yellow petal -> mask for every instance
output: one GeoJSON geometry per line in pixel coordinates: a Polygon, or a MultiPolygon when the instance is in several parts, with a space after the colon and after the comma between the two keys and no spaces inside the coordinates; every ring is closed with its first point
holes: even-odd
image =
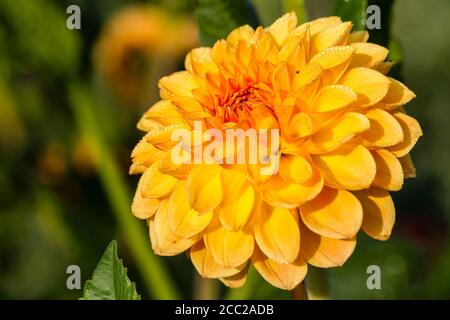
{"type": "Polygon", "coordinates": [[[390,111],[395,109],[406,104],[417,96],[402,83],[392,78],[388,77],[390,84],[389,89],[387,94],[381,102],[381,106],[386,110],[390,111]]]}
{"type": "Polygon", "coordinates": [[[321,155],[312,155],[313,162],[319,167],[325,179],[327,185],[338,188],[344,188],[350,190],[356,190],[368,188],[374,180],[376,172],[376,164],[370,152],[364,147],[359,145],[357,146],[345,145],[327,154],[321,155]]]}
{"type": "Polygon", "coordinates": [[[244,268],[241,266],[234,268],[224,268],[215,262],[211,254],[205,246],[203,241],[200,241],[191,247],[190,252],[190,257],[193,264],[196,269],[202,277],[209,278],[219,278],[232,276],[240,272],[244,268]]]}
{"type": "Polygon", "coordinates": [[[221,167],[218,165],[199,165],[192,169],[187,179],[187,190],[189,203],[192,208],[203,214],[212,211],[221,203],[223,194],[221,179],[221,167]]]}
{"type": "Polygon", "coordinates": [[[323,51],[319,52],[310,60],[309,64],[319,64],[324,71],[322,77],[322,85],[334,85],[340,79],[347,69],[355,50],[355,49],[350,46],[339,46],[335,47],[331,47],[323,51]]]}
{"type": "Polygon", "coordinates": [[[262,106],[255,106],[255,108],[249,112],[251,119],[252,124],[252,128],[259,129],[269,129],[278,128],[277,119],[274,117],[272,112],[268,110],[265,106],[261,107],[262,106]]]}
{"type": "Polygon", "coordinates": [[[321,151],[317,153],[329,152],[337,148],[341,145],[347,142],[359,133],[366,131],[370,128],[370,122],[364,115],[351,112],[346,114],[335,122],[332,123],[312,136],[311,137],[311,142],[321,151]]]}
{"type": "Polygon", "coordinates": [[[186,130],[187,133],[189,128],[186,124],[182,123],[176,123],[178,124],[173,124],[165,126],[159,127],[155,127],[148,131],[144,138],[148,143],[153,144],[162,144],[165,146],[169,147],[176,144],[179,141],[173,141],[172,136],[175,131],[186,130]]]}
{"type": "Polygon", "coordinates": [[[200,76],[204,76],[207,73],[218,73],[218,68],[212,58],[212,54],[211,53],[212,49],[208,47],[199,47],[201,48],[196,48],[190,51],[185,60],[185,67],[189,72],[194,73],[200,76]]]}
{"type": "Polygon", "coordinates": [[[312,47],[312,53],[320,52],[330,47],[344,45],[347,41],[350,31],[352,27],[352,22],[345,22],[332,27],[327,28],[313,36],[311,41],[312,47]]]}
{"type": "Polygon", "coordinates": [[[338,25],[342,23],[341,18],[337,16],[329,16],[331,17],[327,17],[316,19],[308,23],[310,27],[310,31],[311,35],[314,35],[328,28],[330,28],[338,25]]]}
{"type": "Polygon", "coordinates": [[[280,92],[284,91],[286,92],[290,92],[291,88],[291,80],[293,76],[291,76],[287,63],[283,62],[279,64],[278,64],[273,73],[272,78],[272,85],[274,89],[275,92],[280,92]]]}
{"type": "Polygon", "coordinates": [[[220,208],[216,209],[219,213],[219,217],[222,225],[226,228],[232,231],[236,231],[244,227],[250,218],[255,199],[255,192],[251,184],[247,181],[247,177],[245,172],[237,170],[222,169],[222,180],[225,187],[223,192],[224,192],[223,202],[220,208]]]}
{"type": "Polygon", "coordinates": [[[352,254],[356,246],[356,237],[349,239],[334,239],[321,236],[311,231],[301,223],[300,226],[302,240],[300,251],[303,258],[310,264],[317,267],[324,268],[338,267],[344,264],[352,254]]]}
{"type": "Polygon", "coordinates": [[[304,68],[301,71],[295,75],[293,82],[293,89],[294,91],[298,91],[309,85],[315,81],[318,80],[322,73],[322,69],[320,65],[318,64],[309,64],[304,68]]]}
{"type": "Polygon", "coordinates": [[[175,163],[174,161],[172,152],[174,152],[173,149],[165,153],[160,162],[159,169],[160,172],[164,174],[170,175],[178,179],[186,179],[189,173],[192,169],[193,168],[193,164],[189,164],[179,163],[175,163]]]}
{"type": "Polygon", "coordinates": [[[129,169],[129,174],[132,175],[141,174],[145,172],[145,171],[148,167],[144,165],[140,164],[132,163],[129,169]]]}
{"type": "Polygon", "coordinates": [[[296,210],[292,210],[274,207],[263,204],[254,227],[254,231],[255,239],[259,247],[267,257],[279,263],[291,263],[297,258],[300,244],[300,235],[298,221],[298,214],[296,210]]]}
{"type": "Polygon", "coordinates": [[[145,171],[141,179],[142,181],[142,196],[146,198],[160,198],[172,192],[178,180],[172,176],[164,174],[159,171],[159,162],[155,162],[145,171]]]}
{"type": "Polygon", "coordinates": [[[261,164],[248,164],[247,167],[249,181],[255,182],[256,183],[261,184],[265,182],[270,179],[271,175],[265,174],[264,174],[263,170],[265,169],[269,170],[267,171],[268,173],[270,168],[271,170],[271,166],[265,166],[261,164]]]}
{"type": "Polygon", "coordinates": [[[298,70],[306,65],[307,60],[309,55],[309,40],[310,42],[309,33],[309,29],[306,25],[301,25],[292,31],[286,39],[283,45],[280,50],[278,58],[278,62],[287,62],[294,66],[298,70]]]}
{"type": "Polygon", "coordinates": [[[191,97],[177,97],[173,99],[173,103],[183,114],[187,114],[195,112],[200,112],[204,111],[203,106],[195,99],[191,97]]]}
{"type": "Polygon", "coordinates": [[[276,57],[278,56],[278,52],[277,47],[275,41],[272,36],[268,33],[264,32],[262,32],[256,43],[255,50],[255,56],[256,60],[262,62],[266,61],[270,61],[276,57]]]}
{"type": "Polygon", "coordinates": [[[247,25],[243,26],[239,27],[230,32],[230,33],[227,37],[227,42],[234,46],[237,45],[240,40],[244,40],[248,43],[254,34],[254,30],[251,26],[247,25]]]}
{"type": "Polygon", "coordinates": [[[156,212],[158,208],[159,204],[159,200],[155,199],[147,199],[142,196],[142,176],[140,180],[139,180],[135,195],[133,199],[132,206],[132,212],[134,216],[140,219],[147,219],[153,216],[156,212]]]}
{"type": "MultiPolygon", "coordinates": [[[[157,149],[151,144],[146,141],[146,139],[141,139],[132,151],[131,156],[135,162],[141,163],[145,163],[146,162],[148,157],[152,157],[154,153],[155,153],[160,150],[157,149]]],[[[164,152],[160,152],[163,153],[164,155],[164,152]]]]}
{"type": "Polygon", "coordinates": [[[383,62],[374,69],[381,73],[385,75],[387,75],[395,64],[397,63],[393,61],[385,61],[387,62],[383,62]]]}
{"type": "Polygon", "coordinates": [[[372,109],[365,114],[370,122],[370,129],[363,133],[361,136],[364,142],[364,145],[368,147],[380,147],[384,148],[398,144],[403,141],[404,137],[402,128],[397,120],[389,113],[380,109],[372,109]]]}
{"type": "Polygon", "coordinates": [[[355,32],[351,32],[348,39],[348,44],[356,43],[360,43],[360,42],[364,43],[368,41],[369,37],[369,33],[366,31],[353,31],[355,32]]]}
{"type": "Polygon", "coordinates": [[[177,110],[171,101],[166,100],[162,100],[157,102],[148,109],[144,114],[138,123],[137,126],[139,130],[147,132],[155,127],[173,124],[178,123],[182,123],[183,121],[181,114],[177,110]]]}
{"type": "Polygon", "coordinates": [[[300,112],[293,116],[287,128],[282,128],[285,132],[287,136],[295,139],[305,137],[310,135],[314,133],[314,126],[313,119],[307,114],[303,112],[300,112]]]}
{"type": "Polygon", "coordinates": [[[170,99],[177,96],[192,96],[192,90],[199,87],[198,81],[195,79],[194,75],[186,71],[180,71],[172,74],[172,75],[161,78],[159,82],[160,92],[161,97],[166,100],[170,99]]]}
{"type": "Polygon", "coordinates": [[[381,63],[385,60],[389,52],[389,50],[379,45],[371,43],[353,43],[351,47],[355,48],[355,53],[351,62],[350,65],[351,68],[356,67],[360,67],[375,68],[381,63]]]}
{"type": "Polygon", "coordinates": [[[222,278],[220,278],[220,281],[228,287],[233,288],[233,289],[242,287],[245,284],[247,276],[248,270],[248,263],[247,266],[238,273],[234,275],[222,278]]]}
{"type": "Polygon", "coordinates": [[[179,118],[181,117],[174,106],[171,101],[164,100],[160,100],[154,104],[146,111],[144,115],[145,117],[153,120],[162,121],[168,118],[179,118]]]}
{"type": "Polygon", "coordinates": [[[300,212],[303,222],[309,229],[318,234],[327,237],[335,239],[346,239],[353,238],[357,233],[361,226],[363,215],[361,204],[355,196],[348,191],[324,187],[321,193],[314,199],[300,206],[300,212]]]}
{"type": "Polygon", "coordinates": [[[284,41],[292,30],[294,30],[297,24],[297,18],[295,13],[291,12],[284,15],[276,20],[268,29],[268,31],[271,35],[275,41],[279,48],[281,47],[284,41]]]}
{"type": "Polygon", "coordinates": [[[241,72],[246,73],[249,71],[248,68],[251,62],[253,57],[253,53],[252,49],[246,40],[239,40],[239,41],[235,49],[235,54],[238,68],[241,72]]]}
{"type": "Polygon", "coordinates": [[[313,177],[306,182],[301,184],[293,183],[283,179],[280,175],[272,176],[263,186],[262,192],[264,200],[271,205],[283,208],[294,208],[303,203],[315,197],[321,190],[323,186],[323,179],[319,172],[315,170],[313,177]]]}
{"type": "Polygon", "coordinates": [[[293,41],[285,41],[285,43],[280,50],[277,61],[278,63],[289,62],[297,68],[296,70],[302,66],[304,66],[306,61],[304,57],[305,57],[305,51],[303,50],[298,38],[295,38],[291,40],[293,41]],[[297,63],[294,59],[290,60],[293,55],[297,55],[295,56],[300,60],[302,60],[297,63]]]}
{"type": "Polygon", "coordinates": [[[409,153],[413,147],[414,147],[418,140],[422,135],[422,131],[420,125],[417,120],[401,112],[396,112],[398,113],[393,114],[399,123],[402,128],[404,136],[403,142],[388,148],[388,150],[392,152],[396,157],[402,157],[409,153]]]}
{"type": "Polygon", "coordinates": [[[367,190],[362,190],[355,193],[363,207],[364,217],[362,227],[365,232],[371,237],[378,240],[387,240],[390,236],[393,227],[395,222],[395,207],[389,192],[376,188],[372,188],[367,190]]]}
{"type": "Polygon", "coordinates": [[[139,121],[137,125],[137,128],[142,131],[147,132],[148,132],[154,129],[155,128],[161,127],[163,126],[160,122],[146,118],[145,119],[145,114],[139,121]]]}
{"type": "Polygon", "coordinates": [[[187,200],[186,183],[180,183],[170,197],[168,205],[168,218],[169,226],[172,232],[179,237],[188,238],[193,236],[199,233],[205,229],[211,221],[213,216],[213,212],[206,213],[201,215],[198,212],[191,208],[187,200]]]}
{"type": "Polygon", "coordinates": [[[354,53],[355,49],[350,46],[339,46],[337,47],[332,47],[325,50],[316,54],[311,60],[309,64],[317,64],[321,66],[325,70],[331,69],[336,67],[340,65],[345,65],[349,63],[354,53]]]}
{"type": "Polygon", "coordinates": [[[356,102],[364,107],[373,105],[381,101],[387,94],[390,83],[388,79],[382,74],[374,70],[362,67],[353,68],[345,74],[339,82],[343,85],[352,88],[358,95],[358,102],[356,102]]]}
{"type": "Polygon", "coordinates": [[[199,240],[199,237],[185,238],[181,238],[177,236],[170,230],[168,220],[168,201],[163,199],[154,217],[149,220],[149,228],[152,247],[156,254],[166,256],[173,256],[181,253],[189,248],[199,240]]]}
{"type": "Polygon", "coordinates": [[[228,44],[225,40],[221,39],[221,40],[216,41],[211,51],[211,55],[214,62],[219,66],[224,66],[224,62],[225,64],[230,58],[232,54],[233,50],[232,46],[228,44]]]}
{"type": "Polygon", "coordinates": [[[379,150],[373,150],[372,154],[376,163],[377,171],[375,178],[373,182],[373,186],[381,188],[385,190],[392,191],[397,191],[401,189],[403,184],[404,179],[404,175],[402,167],[400,161],[390,152],[386,150],[383,149],[379,150]]]}
{"type": "Polygon", "coordinates": [[[289,46],[289,42],[294,42],[296,46],[297,45],[300,44],[304,44],[310,40],[309,37],[310,26],[307,22],[306,24],[302,24],[298,26],[289,34],[284,43],[283,46],[289,46]]]}
{"type": "Polygon", "coordinates": [[[416,172],[411,156],[408,154],[398,159],[400,162],[403,170],[404,176],[404,178],[415,178],[416,176],[416,172]]]}
{"type": "Polygon", "coordinates": [[[339,85],[331,85],[321,89],[318,94],[315,98],[312,103],[313,107],[311,111],[318,112],[325,112],[338,110],[344,108],[348,106],[357,100],[357,95],[351,88],[339,85]]]}
{"type": "Polygon", "coordinates": [[[252,257],[252,261],[255,268],[261,276],[275,287],[285,290],[291,290],[304,280],[307,272],[307,266],[300,254],[292,264],[280,264],[268,258],[260,251],[255,248],[255,251],[252,257]]]}
{"type": "Polygon", "coordinates": [[[306,182],[312,178],[314,172],[312,167],[310,163],[305,156],[293,156],[283,155],[280,160],[280,176],[285,180],[295,183],[301,184],[306,182]]]}
{"type": "Polygon", "coordinates": [[[130,174],[144,173],[147,168],[153,164],[153,163],[162,159],[165,157],[165,152],[156,148],[152,144],[148,143],[144,136],[139,142],[133,150],[131,155],[133,164],[130,168],[130,174]]]}
{"type": "Polygon", "coordinates": [[[215,262],[226,269],[231,268],[238,267],[245,263],[252,255],[254,248],[254,240],[253,235],[244,230],[235,231],[230,231],[221,226],[217,220],[207,231],[204,237],[205,244],[212,256],[215,262]]]}

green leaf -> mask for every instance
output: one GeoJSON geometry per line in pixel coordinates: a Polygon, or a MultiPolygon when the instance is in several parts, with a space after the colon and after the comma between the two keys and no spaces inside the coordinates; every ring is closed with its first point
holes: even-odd
{"type": "Polygon", "coordinates": [[[198,0],[198,3],[195,14],[199,26],[201,43],[206,46],[212,46],[214,42],[227,36],[229,32],[238,27],[247,24],[255,27],[259,25],[257,17],[253,7],[248,1],[238,0],[198,0]]]}
{"type": "Polygon", "coordinates": [[[367,5],[368,5],[367,0],[336,0],[335,7],[335,15],[339,16],[344,21],[351,21],[353,24],[353,30],[358,31],[365,30],[365,21],[366,17],[367,5]]]}
{"type": "Polygon", "coordinates": [[[127,269],[123,266],[122,261],[118,256],[117,251],[117,242],[114,240],[109,244],[104,253],[94,272],[91,280],[89,280],[85,283],[83,295],[83,300],[140,300],[140,296],[136,291],[135,283],[131,282],[127,275],[127,269]]]}

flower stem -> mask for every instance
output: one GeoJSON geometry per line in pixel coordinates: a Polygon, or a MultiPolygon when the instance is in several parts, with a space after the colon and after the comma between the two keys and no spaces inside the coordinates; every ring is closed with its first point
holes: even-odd
{"type": "Polygon", "coordinates": [[[292,298],[294,300],[308,300],[308,294],[306,289],[305,280],[295,287],[291,292],[292,298]]]}
{"type": "Polygon", "coordinates": [[[152,253],[148,236],[140,224],[132,215],[130,209],[130,191],[103,137],[98,124],[101,120],[96,118],[94,111],[94,107],[89,92],[83,87],[73,84],[69,88],[69,95],[76,122],[80,131],[90,144],[96,161],[98,174],[124,237],[129,250],[142,276],[147,289],[154,299],[178,299],[179,295],[168,274],[165,268],[159,259],[152,253]]]}
{"type": "Polygon", "coordinates": [[[327,270],[319,268],[309,267],[306,281],[307,283],[308,295],[311,300],[326,300],[330,299],[329,294],[329,284],[327,270]]]}
{"type": "Polygon", "coordinates": [[[214,279],[211,279],[203,278],[197,273],[196,273],[194,281],[194,299],[197,300],[214,300],[218,298],[218,280],[214,279]]]}

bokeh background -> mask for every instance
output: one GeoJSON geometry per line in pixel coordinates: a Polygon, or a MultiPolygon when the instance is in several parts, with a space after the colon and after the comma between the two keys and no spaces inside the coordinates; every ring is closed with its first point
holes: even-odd
{"type": "MultiPolygon", "coordinates": [[[[116,238],[119,243],[119,253],[128,269],[129,275],[144,298],[156,298],[148,283],[153,276],[168,277],[183,299],[201,297],[193,268],[184,255],[172,258],[154,257],[151,253],[145,223],[136,220],[129,209],[137,178],[127,175],[131,150],[142,134],[134,127],[140,116],[157,98],[157,79],[183,67],[184,54],[200,44],[194,14],[196,0],[135,1],[115,0],[0,0],[0,299],[79,299],[82,290],[68,290],[66,286],[66,267],[73,264],[81,266],[83,283],[89,279],[109,240],[116,238]],[[68,30],[66,8],[73,3],[81,7],[81,30],[68,30]]],[[[345,266],[328,272],[330,296],[336,299],[450,299],[450,69],[448,63],[450,56],[450,0],[415,1],[396,0],[391,17],[392,53],[403,61],[395,72],[418,96],[407,109],[422,125],[424,135],[412,152],[418,178],[406,182],[403,190],[394,194],[397,211],[397,220],[391,240],[383,243],[372,240],[360,233],[356,250],[345,266]],[[367,290],[367,266],[379,265],[382,272],[382,290],[367,290]]],[[[289,294],[279,291],[252,275],[244,288],[233,292],[235,298],[274,299],[289,298],[289,294]]],[[[309,19],[333,14],[333,0],[306,1],[309,19]]],[[[260,17],[264,24],[270,22],[271,16],[260,17]]],[[[221,298],[227,294],[222,286],[219,292],[221,298]]]]}

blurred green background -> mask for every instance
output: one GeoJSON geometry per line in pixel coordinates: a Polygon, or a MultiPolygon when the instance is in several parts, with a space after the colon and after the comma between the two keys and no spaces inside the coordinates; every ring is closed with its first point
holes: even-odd
{"type": "MultiPolygon", "coordinates": [[[[66,286],[66,267],[73,264],[81,266],[83,283],[89,278],[110,239],[118,238],[120,255],[144,298],[160,297],[171,290],[163,288],[153,289],[149,285],[153,277],[168,277],[184,299],[198,297],[193,268],[184,255],[170,258],[156,258],[151,254],[145,223],[132,217],[129,207],[138,178],[127,175],[131,150],[142,134],[134,127],[140,116],[157,98],[156,79],[183,67],[184,54],[199,45],[194,16],[195,0],[141,1],[103,0],[0,0],[0,299],[78,299],[82,290],[68,290],[66,286]],[[73,3],[81,7],[81,30],[68,30],[66,8],[73,3]]],[[[450,125],[450,69],[447,62],[450,57],[450,0],[415,1],[396,0],[391,18],[394,54],[404,60],[396,71],[418,96],[406,109],[422,124],[424,135],[412,152],[418,178],[406,181],[403,191],[394,194],[398,219],[390,241],[380,243],[360,234],[357,249],[344,268],[329,270],[331,297],[337,299],[363,299],[450,298],[450,125]],[[367,290],[367,266],[380,265],[382,272],[382,290],[367,290]]],[[[250,278],[244,289],[237,290],[235,297],[267,299],[289,298],[289,294],[276,289],[257,278],[250,278]]],[[[333,0],[307,1],[309,19],[333,14],[333,0]]],[[[272,18],[260,16],[264,23],[272,18]]]]}

